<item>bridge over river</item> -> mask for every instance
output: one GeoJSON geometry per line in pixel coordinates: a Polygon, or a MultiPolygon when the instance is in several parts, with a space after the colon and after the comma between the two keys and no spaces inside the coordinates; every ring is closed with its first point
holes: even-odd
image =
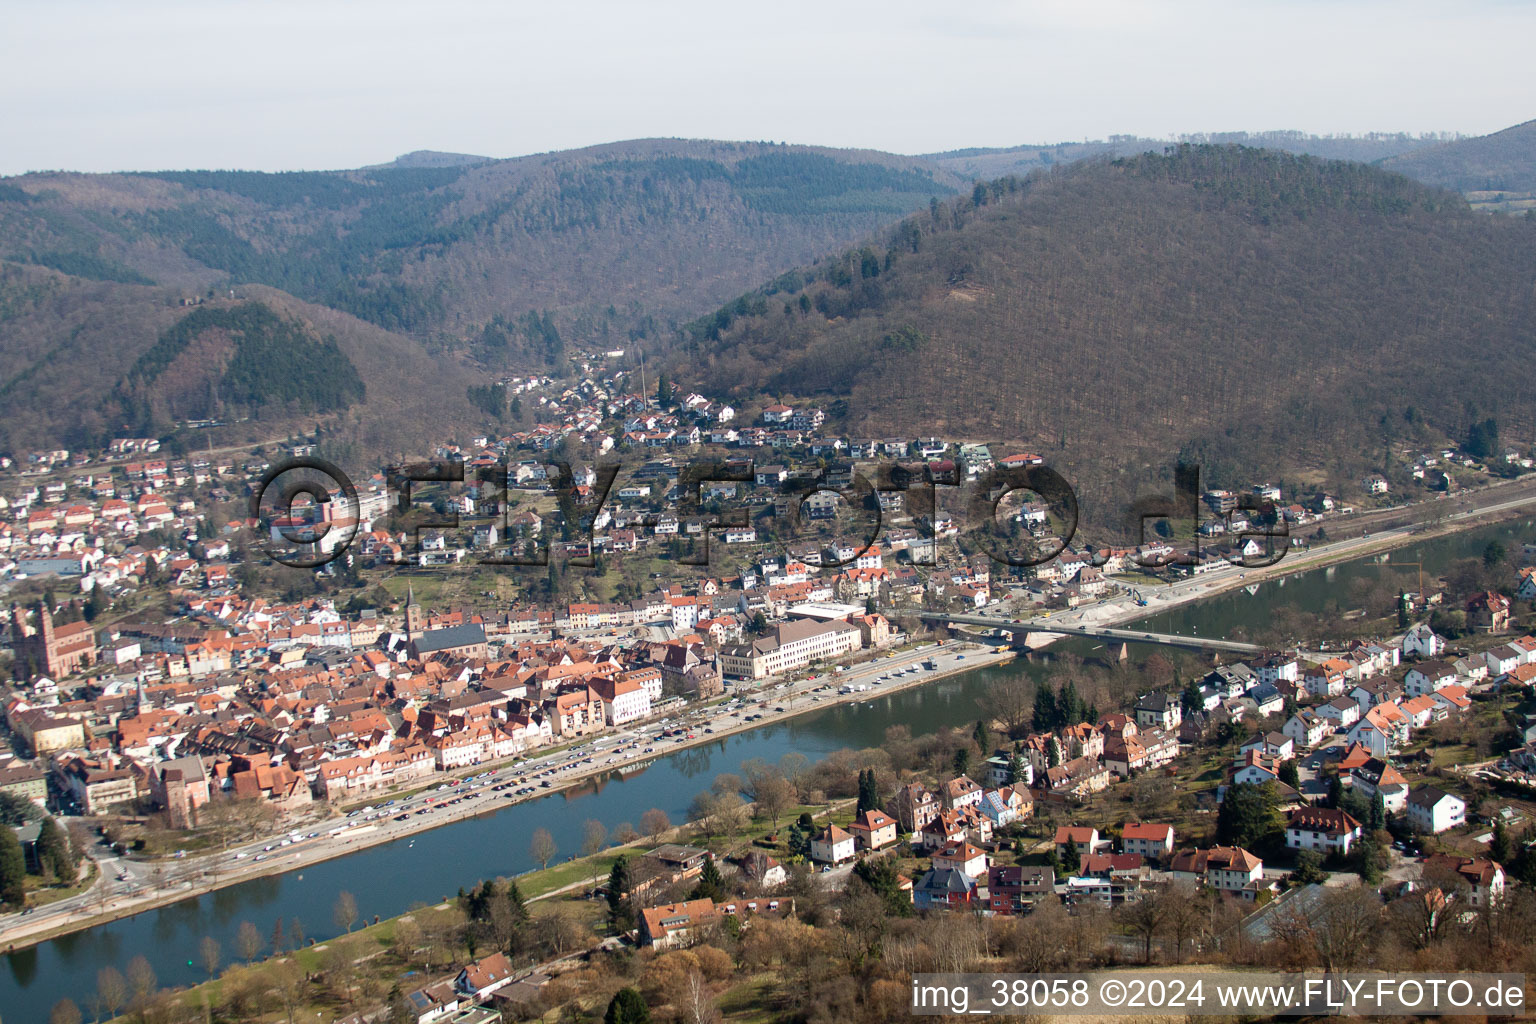
{"type": "Polygon", "coordinates": [[[1116,644],[1143,643],[1228,654],[1255,655],[1263,652],[1260,646],[1235,641],[1103,626],[1072,625],[1062,622],[1042,619],[1016,620],[980,615],[925,613],[922,618],[957,625],[968,625],[991,628],[1014,634],[1030,647],[1037,647],[1063,636],[1089,637],[1116,644]]]}

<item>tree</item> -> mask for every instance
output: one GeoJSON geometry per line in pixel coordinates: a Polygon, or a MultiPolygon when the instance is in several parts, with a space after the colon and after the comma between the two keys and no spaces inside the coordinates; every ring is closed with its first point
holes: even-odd
{"type": "Polygon", "coordinates": [[[1536,844],[1536,837],[1527,830],[1514,857],[1511,872],[1515,878],[1525,885],[1536,887],[1536,844]]]}
{"type": "Polygon", "coordinates": [[[126,977],[132,1000],[136,1003],[142,1004],[157,988],[157,977],[147,958],[142,955],[137,955],[128,962],[126,977]]]}
{"type": "Polygon", "coordinates": [[[271,949],[274,956],[280,956],[287,947],[287,942],[282,918],[278,916],[270,940],[271,949]]]}
{"type": "Polygon", "coordinates": [[[1322,858],[1314,851],[1304,850],[1298,853],[1296,860],[1296,867],[1290,875],[1290,880],[1296,885],[1319,884],[1325,882],[1329,876],[1323,865],[1322,858]]]}
{"type": "Polygon", "coordinates": [[[878,808],[878,797],[874,769],[860,771],[858,779],[858,796],[856,808],[856,814],[861,814],[878,808]]]}
{"type": "Polygon", "coordinates": [[[1039,685],[1035,696],[1032,717],[1032,724],[1035,732],[1049,732],[1056,728],[1058,720],[1058,713],[1055,694],[1048,685],[1039,685]]]}
{"type": "Polygon", "coordinates": [[[691,896],[692,899],[708,899],[719,901],[727,894],[724,880],[713,856],[706,858],[698,880],[691,896]]]}
{"type": "Polygon", "coordinates": [[[1513,842],[1502,818],[1496,818],[1493,829],[1489,850],[1490,859],[1501,866],[1510,865],[1514,858],[1513,842]]]}
{"type": "Polygon", "coordinates": [[[1056,698],[1058,727],[1077,725],[1085,719],[1086,708],[1078,693],[1074,682],[1069,678],[1062,686],[1056,698]]]}
{"type": "Polygon", "coordinates": [[[1295,759],[1288,759],[1280,764],[1277,773],[1279,781],[1294,789],[1300,789],[1299,769],[1295,759]]]}
{"type": "Polygon", "coordinates": [[[510,879],[507,884],[503,899],[511,911],[514,920],[519,923],[527,922],[528,914],[526,903],[516,879],[510,879]]]}
{"type": "Polygon", "coordinates": [[[611,1000],[604,1015],[603,1024],[650,1024],[650,1017],[648,1008],[640,993],[632,987],[625,987],[617,992],[611,1000]]]}
{"type": "Polygon", "coordinates": [[[290,958],[278,962],[270,967],[268,976],[290,1023],[294,1024],[296,1012],[303,1007],[308,981],[305,971],[297,962],[290,958]]]}
{"type": "Polygon", "coordinates": [[[49,1024],[81,1024],[82,1018],[81,1012],[73,1000],[66,997],[55,1004],[49,1013],[49,1024]]]}
{"type": "Polygon", "coordinates": [[[38,858],[44,871],[61,883],[72,883],[77,876],[77,865],[65,832],[51,816],[43,819],[37,843],[38,858]]]}
{"type": "Polygon", "coordinates": [[[961,776],[966,775],[969,767],[970,753],[967,746],[962,745],[955,750],[952,761],[952,767],[956,776],[961,776]]]}
{"type": "Polygon", "coordinates": [[[248,921],[243,921],[237,929],[235,942],[237,951],[243,959],[252,963],[262,949],[263,944],[260,932],[254,924],[248,921]]]}
{"type": "Polygon", "coordinates": [[[1238,783],[1228,787],[1217,814],[1217,837],[1221,843],[1249,849],[1267,846],[1284,830],[1273,786],[1267,783],[1261,785],[1238,783]]]}
{"type": "Polygon", "coordinates": [[[1181,707],[1184,713],[1190,714],[1204,709],[1204,700],[1199,683],[1192,678],[1184,687],[1180,696],[1181,707]]]}
{"type": "Polygon", "coordinates": [[[607,841],[607,830],[600,820],[590,819],[584,823],[582,850],[584,855],[590,857],[601,851],[607,841]]]}
{"type": "Polygon", "coordinates": [[[1484,566],[1491,569],[1503,562],[1507,556],[1507,550],[1504,544],[1495,538],[1489,541],[1485,546],[1482,553],[1482,561],[1484,566]]]}
{"type": "Polygon", "coordinates": [[[1123,905],[1121,913],[1122,920],[1131,931],[1143,939],[1143,963],[1150,963],[1154,938],[1161,929],[1168,914],[1168,899],[1161,890],[1149,889],[1143,893],[1142,898],[1123,905]]]}
{"type": "Polygon", "coordinates": [[[786,842],[787,851],[791,857],[803,857],[809,854],[809,841],[797,822],[790,825],[786,842]]]}
{"type": "Polygon", "coordinates": [[[643,834],[653,840],[658,838],[672,828],[668,815],[658,808],[652,808],[644,813],[640,820],[640,827],[643,834]]]}
{"type": "Polygon", "coordinates": [[[626,932],[634,926],[634,912],[629,900],[630,879],[627,856],[621,854],[614,862],[609,878],[606,891],[606,897],[610,927],[616,932],[626,932]]]}
{"type": "Polygon", "coordinates": [[[99,1010],[109,1018],[115,1018],[126,1004],[129,994],[127,982],[122,973],[112,966],[107,966],[98,971],[96,990],[96,1003],[99,1010]]]}
{"type": "Polygon", "coordinates": [[[1031,689],[1033,685],[1026,676],[1021,674],[1010,676],[992,685],[978,703],[989,720],[1000,722],[1010,738],[1019,738],[1027,731],[1032,722],[1031,689]]]}
{"type": "Polygon", "coordinates": [[[0,824],[11,826],[21,826],[37,817],[42,813],[32,801],[16,793],[0,793],[0,824]]]}
{"type": "Polygon", "coordinates": [[[983,757],[987,756],[991,749],[991,737],[985,719],[977,721],[972,738],[983,757]]]}
{"type": "Polygon", "coordinates": [[[554,838],[548,830],[542,827],[535,830],[531,837],[529,852],[531,859],[540,864],[541,869],[547,867],[550,861],[554,859],[558,851],[554,838]]]}
{"type": "Polygon", "coordinates": [[[784,812],[793,805],[796,795],[793,785],[775,771],[766,777],[755,781],[753,785],[754,796],[758,813],[771,821],[775,830],[784,812]]]}
{"type": "Polygon", "coordinates": [[[342,890],[338,895],[333,908],[333,920],[337,927],[348,933],[356,922],[358,917],[358,909],[355,897],[350,891],[342,890]]]}
{"type": "Polygon", "coordinates": [[[25,887],[26,866],[24,853],[16,834],[10,826],[0,826],[0,902],[19,909],[25,905],[26,894],[25,887]]]}
{"type": "Polygon", "coordinates": [[[1380,885],[1382,875],[1382,867],[1383,851],[1376,841],[1368,837],[1360,840],[1353,848],[1353,858],[1356,869],[1363,883],[1370,886],[1380,885]]]}
{"type": "Polygon", "coordinates": [[[1025,763],[1019,752],[1015,749],[1009,760],[1009,785],[1016,786],[1024,784],[1027,778],[1025,763]]]}
{"type": "Polygon", "coordinates": [[[201,964],[210,980],[216,975],[221,962],[222,952],[219,942],[211,936],[203,936],[199,946],[199,955],[201,964]]]}
{"type": "Polygon", "coordinates": [[[1378,788],[1372,798],[1367,819],[1367,832],[1375,832],[1383,830],[1386,826],[1386,810],[1383,795],[1378,788]]]}
{"type": "Polygon", "coordinates": [[[1165,892],[1166,915],[1164,927],[1166,933],[1174,939],[1176,960],[1182,963],[1186,944],[1204,929],[1209,919],[1209,904],[1192,882],[1176,882],[1165,892]]]}
{"type": "Polygon", "coordinates": [[[888,857],[866,857],[855,864],[852,873],[884,900],[886,914],[890,916],[906,917],[912,915],[912,900],[902,889],[895,859],[888,857]]]}

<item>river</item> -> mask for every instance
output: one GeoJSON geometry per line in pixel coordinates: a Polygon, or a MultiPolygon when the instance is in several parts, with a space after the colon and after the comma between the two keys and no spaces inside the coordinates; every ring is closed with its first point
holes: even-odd
{"type": "MultiPolygon", "coordinates": [[[[645,810],[659,806],[675,823],[684,820],[688,803],[720,773],[735,770],[752,757],[773,761],[792,751],[814,760],[839,748],[877,746],[889,725],[906,724],[915,735],[976,720],[978,699],[993,681],[1017,672],[1048,672],[1048,663],[1021,661],[970,672],[856,704],[841,704],[658,758],[645,771],[627,778],[612,776],[534,801],[449,825],[286,874],[253,880],[5,955],[0,977],[0,1006],[9,1020],[44,1021],[52,1004],[67,994],[86,1007],[99,969],[111,963],[121,969],[137,954],[148,956],[162,985],[185,985],[202,980],[197,948],[204,935],[220,941],[227,959],[234,956],[236,929],[249,920],[269,937],[280,917],[287,931],[297,917],[307,937],[322,940],[336,933],[330,912],[339,891],[352,891],[363,919],[396,915],[418,902],[443,898],[483,878],[520,873],[534,867],[528,854],[529,836],[540,826],[551,831],[563,856],[579,850],[585,821],[596,818],[611,829],[622,821],[637,825],[645,810]]],[[[1255,593],[1236,590],[1148,618],[1148,629],[1220,637],[1239,625],[1257,626],[1281,604],[1321,608],[1356,576],[1381,573],[1374,558],[1261,583],[1255,593]]],[[[1536,525],[1527,520],[1458,534],[1394,550],[1391,562],[1421,562],[1431,577],[1455,559],[1477,555],[1496,537],[1515,554],[1523,541],[1536,540],[1536,525]]]]}

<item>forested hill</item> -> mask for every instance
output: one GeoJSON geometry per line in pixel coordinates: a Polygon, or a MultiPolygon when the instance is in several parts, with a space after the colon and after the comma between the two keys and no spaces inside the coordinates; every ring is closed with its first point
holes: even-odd
{"type": "Polygon", "coordinates": [[[170,436],[178,420],[217,419],[226,425],[187,441],[197,446],[276,438],[321,424],[363,453],[417,452],[429,433],[446,435],[484,419],[467,401],[467,389],[478,379],[455,360],[432,355],[414,340],[263,286],[244,287],[238,299],[208,300],[190,309],[182,307],[174,292],[151,286],[86,280],[39,267],[0,263],[0,409],[0,450],[20,451],[53,446],[104,446],[112,436],[170,436]]]}
{"type": "Polygon", "coordinates": [[[1459,140],[1417,150],[1385,161],[1384,166],[1422,181],[1466,192],[1501,191],[1536,193],[1536,119],[1486,136],[1459,140]]]}
{"type": "Polygon", "coordinates": [[[567,342],[603,344],[690,318],[781,268],[834,251],[955,190],[961,180],[914,159],[870,152],[742,143],[642,140],[575,151],[489,162],[438,154],[411,154],[388,166],[353,171],[276,173],[204,171],[94,175],[40,173],[0,180],[0,258],[47,267],[90,280],[175,287],[192,295],[241,284],[262,283],[446,348],[467,344],[493,319],[551,314],[567,342]]]}
{"type": "Polygon", "coordinates": [[[1167,140],[1119,134],[1103,140],[994,148],[976,148],[924,155],[923,159],[938,167],[969,179],[988,179],[1049,169],[1085,159],[1130,156],[1144,152],[1160,152],[1172,144],[1244,145],[1331,159],[1376,162],[1416,152],[1456,138],[1442,134],[1370,133],[1359,135],[1318,135],[1292,131],[1210,133],[1167,140]]]}
{"type": "Polygon", "coordinates": [[[788,273],[691,325],[674,367],[680,378],[725,396],[811,398],[838,412],[854,435],[928,435],[1021,442],[1039,449],[1086,488],[1084,498],[1120,502],[1137,480],[1184,454],[1201,460],[1210,477],[1236,485],[1308,466],[1352,473],[1380,462],[1385,447],[1428,429],[1459,435],[1472,422],[1495,415],[1509,436],[1530,437],[1536,412],[1528,389],[1536,346],[1530,267],[1536,264],[1536,219],[1475,216],[1459,197],[1368,166],[1237,147],[1187,146],[1176,150],[997,181],[906,220],[877,243],[788,273]]]}

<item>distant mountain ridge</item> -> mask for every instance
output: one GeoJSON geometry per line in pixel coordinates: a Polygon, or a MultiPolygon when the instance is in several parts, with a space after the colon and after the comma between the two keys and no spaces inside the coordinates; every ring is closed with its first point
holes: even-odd
{"type": "Polygon", "coordinates": [[[1488,135],[1457,140],[1415,150],[1383,161],[1383,166],[1425,182],[1466,192],[1493,191],[1536,192],[1536,119],[1488,135]]]}
{"type": "Polygon", "coordinates": [[[366,170],[433,167],[447,167],[470,166],[485,163],[493,162],[495,158],[468,154],[427,150],[416,150],[397,157],[387,163],[367,166],[361,169],[366,170]]]}
{"type": "Polygon", "coordinates": [[[328,172],[175,171],[110,175],[30,174],[0,182],[0,257],[101,280],[156,284],[198,292],[240,284],[262,283],[448,348],[465,342],[494,317],[550,310],[576,344],[607,344],[635,333],[653,337],[779,269],[849,243],[964,183],[915,159],[864,151],[683,140],[635,141],[485,163],[415,153],[386,167],[328,172]]]}
{"type": "Polygon", "coordinates": [[[1428,430],[1457,436],[1479,418],[1496,417],[1510,436],[1530,437],[1536,422],[1526,383],[1536,350],[1529,268],[1536,259],[1536,223],[1474,215],[1460,197],[1372,167],[1237,147],[1185,146],[1171,152],[1082,164],[1024,179],[1001,179],[903,222],[875,243],[784,274],[694,323],[671,368],[681,384],[744,403],[764,394],[820,404],[841,416],[836,427],[858,436],[943,436],[1030,444],[1086,489],[1079,496],[1099,509],[1126,506],[1138,480],[1186,456],[1229,485],[1322,466],[1344,478],[1382,467],[1383,452],[1428,430]]]}
{"type": "Polygon", "coordinates": [[[950,172],[967,177],[995,178],[1010,175],[1020,175],[1085,159],[1123,157],[1183,144],[1241,145],[1333,159],[1375,162],[1461,138],[1453,134],[1370,133],[1362,135],[1317,135],[1294,131],[1204,133],[1167,138],[1115,135],[1106,140],[992,148],[978,148],[926,154],[921,158],[950,172]]]}

